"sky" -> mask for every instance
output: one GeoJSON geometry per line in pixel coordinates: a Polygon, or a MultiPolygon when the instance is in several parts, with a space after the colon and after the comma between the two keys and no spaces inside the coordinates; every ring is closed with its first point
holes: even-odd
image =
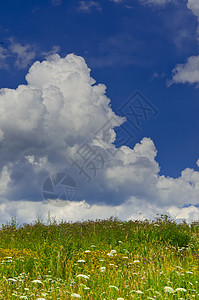
{"type": "Polygon", "coordinates": [[[121,220],[153,219],[164,213],[177,221],[185,220],[191,222],[199,219],[199,141],[198,137],[199,119],[199,4],[198,0],[67,0],[45,0],[41,1],[7,0],[0,4],[0,202],[0,225],[10,221],[14,216],[21,225],[39,219],[46,221],[49,215],[59,221],[81,221],[91,219],[104,219],[114,216],[121,220]]]}

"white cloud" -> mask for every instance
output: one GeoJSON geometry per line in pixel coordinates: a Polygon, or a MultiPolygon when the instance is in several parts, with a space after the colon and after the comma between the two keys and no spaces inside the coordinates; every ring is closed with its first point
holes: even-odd
{"type": "Polygon", "coordinates": [[[79,1],[79,5],[78,10],[85,13],[91,12],[92,10],[96,10],[101,11],[101,7],[99,3],[95,1],[91,0],[87,1],[79,1]]]}
{"type": "Polygon", "coordinates": [[[32,46],[28,44],[24,45],[21,44],[17,42],[15,42],[13,38],[10,38],[10,44],[9,49],[10,53],[16,56],[16,58],[15,65],[20,69],[24,69],[29,65],[31,64],[33,60],[36,56],[36,53],[32,46]]]}
{"type": "Polygon", "coordinates": [[[45,58],[46,58],[51,55],[56,54],[60,52],[60,46],[55,45],[50,49],[52,50],[42,52],[42,56],[45,58]]]}
{"type": "MultiPolygon", "coordinates": [[[[194,84],[194,83],[198,84],[199,82],[199,56],[192,56],[188,58],[186,63],[184,64],[178,64],[172,71],[172,79],[169,83],[169,85],[173,83],[183,83],[194,84]]],[[[194,15],[198,17],[198,22],[199,20],[199,1],[197,0],[188,0],[187,3],[187,8],[191,10],[194,15]]],[[[198,25],[197,33],[199,33],[199,27],[198,25]]]]}
{"type": "Polygon", "coordinates": [[[187,7],[191,10],[193,14],[199,18],[199,1],[197,0],[188,0],[187,5],[187,7]]]}
{"type": "Polygon", "coordinates": [[[24,69],[31,64],[34,59],[36,56],[36,52],[33,46],[29,45],[30,44],[23,45],[18,42],[16,42],[14,38],[9,38],[8,40],[9,44],[7,48],[5,48],[2,46],[0,46],[0,69],[9,69],[11,63],[13,63],[16,68],[20,69],[24,69]],[[8,65],[8,57],[11,61],[8,65]]]}
{"type": "Polygon", "coordinates": [[[196,163],[199,168],[199,158],[196,163]]]}
{"type": "Polygon", "coordinates": [[[106,150],[100,144],[96,145],[94,133],[111,118],[115,120],[110,129],[106,146],[115,150],[112,143],[115,138],[114,126],[122,124],[125,120],[115,115],[110,106],[110,100],[106,95],[106,87],[102,84],[95,84],[95,80],[90,75],[90,70],[82,57],[70,54],[63,58],[56,54],[41,62],[37,61],[32,65],[26,77],[27,85],[21,85],[14,89],[0,89],[0,130],[1,140],[0,155],[1,159],[0,172],[0,212],[1,220],[8,220],[14,215],[23,222],[30,222],[37,218],[37,214],[41,214],[42,218],[46,217],[49,210],[59,219],[77,220],[92,218],[106,218],[112,215],[125,219],[138,218],[142,212],[142,217],[150,218],[155,217],[157,213],[165,213],[176,214],[181,217],[185,215],[189,220],[197,215],[198,208],[182,208],[187,204],[198,205],[199,193],[199,173],[189,168],[184,170],[179,178],[172,178],[159,175],[160,166],[156,160],[157,150],[151,138],[145,138],[132,149],[126,146],[122,146],[115,157],[109,156],[103,168],[91,182],[87,183],[86,178],[78,174],[79,170],[71,166],[70,158],[77,158],[77,150],[85,141],[90,140],[89,145],[105,156],[106,150]],[[62,208],[45,205],[41,193],[42,185],[48,174],[67,171],[74,178],[78,186],[78,202],[72,202],[62,208]]]}
{"type": "Polygon", "coordinates": [[[199,83],[199,56],[192,56],[188,58],[186,63],[184,64],[179,64],[174,68],[172,72],[173,76],[171,81],[170,84],[175,83],[188,83],[190,84],[199,83]]]}
{"type": "Polygon", "coordinates": [[[149,5],[164,5],[171,2],[173,2],[176,0],[140,0],[141,3],[149,5]]]}
{"type": "Polygon", "coordinates": [[[0,185],[1,195],[4,195],[7,191],[9,187],[8,186],[11,180],[10,175],[8,169],[8,167],[6,166],[4,166],[1,171],[0,176],[0,185]]]}

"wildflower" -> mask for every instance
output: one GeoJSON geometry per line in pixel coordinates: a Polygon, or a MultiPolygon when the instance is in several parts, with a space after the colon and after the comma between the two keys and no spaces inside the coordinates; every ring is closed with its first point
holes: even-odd
{"type": "Polygon", "coordinates": [[[81,274],[80,274],[75,277],[81,277],[85,279],[89,279],[89,276],[81,274]]]}
{"type": "Polygon", "coordinates": [[[187,274],[192,274],[194,273],[190,271],[186,271],[187,274]]]}
{"type": "Polygon", "coordinates": [[[84,290],[90,290],[90,288],[88,287],[84,287],[84,290]]]}
{"type": "Polygon", "coordinates": [[[115,250],[111,250],[110,253],[106,254],[109,256],[114,256],[112,255],[117,253],[117,251],[115,250]]]}
{"type": "Polygon", "coordinates": [[[42,284],[43,283],[39,280],[34,280],[31,282],[36,283],[42,284]]]}
{"type": "Polygon", "coordinates": [[[115,254],[118,252],[115,250],[111,250],[110,253],[115,254]]]}
{"type": "MultiPolygon", "coordinates": [[[[35,300],[47,300],[44,298],[38,298],[35,300]]],[[[28,299],[28,298],[27,297],[27,299],[28,299]]]]}
{"type": "Polygon", "coordinates": [[[13,278],[9,278],[8,281],[16,282],[17,280],[13,278]]]}
{"type": "Polygon", "coordinates": [[[174,293],[174,291],[171,287],[165,286],[164,289],[165,292],[174,293]]]}
{"type": "Polygon", "coordinates": [[[187,290],[183,288],[178,288],[174,290],[177,291],[181,291],[186,292],[187,290]]]}
{"type": "Polygon", "coordinates": [[[110,285],[109,288],[114,288],[119,291],[119,289],[115,286],[110,285]]]}
{"type": "Polygon", "coordinates": [[[133,263],[140,263],[140,261],[138,260],[134,260],[133,263]]]}
{"type": "Polygon", "coordinates": [[[143,294],[143,292],[139,290],[137,290],[136,293],[141,294],[143,294]]]}
{"type": "Polygon", "coordinates": [[[124,300],[124,298],[117,298],[117,300],[124,300]]]}
{"type": "Polygon", "coordinates": [[[71,297],[73,297],[80,298],[81,296],[79,294],[73,293],[72,292],[71,297]]]}
{"type": "Polygon", "coordinates": [[[95,245],[91,245],[91,247],[97,247],[95,245]]]}
{"type": "Polygon", "coordinates": [[[161,296],[161,293],[157,291],[155,291],[155,293],[161,296]]]}
{"type": "Polygon", "coordinates": [[[83,251],[86,253],[90,253],[92,251],[88,250],[83,251]]]}
{"type": "Polygon", "coordinates": [[[28,299],[28,297],[26,296],[20,296],[19,299],[28,299]]]}
{"type": "Polygon", "coordinates": [[[105,272],[106,268],[107,267],[100,267],[100,271],[103,272],[105,272]]]}
{"type": "Polygon", "coordinates": [[[78,262],[85,262],[85,260],[78,260],[78,262]]]}

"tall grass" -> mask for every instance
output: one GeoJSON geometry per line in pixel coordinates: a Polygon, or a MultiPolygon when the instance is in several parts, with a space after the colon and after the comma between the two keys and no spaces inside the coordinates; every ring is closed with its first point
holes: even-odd
{"type": "Polygon", "coordinates": [[[2,225],[0,232],[0,299],[72,299],[76,298],[87,299],[104,299],[108,300],[117,299],[198,299],[199,279],[199,221],[189,225],[185,222],[177,224],[166,216],[162,215],[154,221],[132,221],[124,222],[112,217],[111,219],[70,223],[64,222],[58,223],[49,219],[47,226],[39,220],[24,226],[17,226],[16,218],[6,225],[2,225]]]}

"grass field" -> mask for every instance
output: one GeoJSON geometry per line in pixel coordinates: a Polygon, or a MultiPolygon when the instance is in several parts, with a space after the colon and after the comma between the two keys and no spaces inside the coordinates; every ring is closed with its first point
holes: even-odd
{"type": "Polygon", "coordinates": [[[148,299],[199,299],[199,222],[195,222],[190,225],[185,222],[178,224],[171,220],[163,214],[154,221],[132,221],[124,222],[112,217],[107,220],[103,220],[69,223],[65,222],[57,223],[55,219],[51,220],[45,225],[39,220],[29,225],[17,226],[15,219],[3,226],[0,232],[0,299],[36,299],[41,300],[46,299],[105,299],[109,300],[148,299]]]}

